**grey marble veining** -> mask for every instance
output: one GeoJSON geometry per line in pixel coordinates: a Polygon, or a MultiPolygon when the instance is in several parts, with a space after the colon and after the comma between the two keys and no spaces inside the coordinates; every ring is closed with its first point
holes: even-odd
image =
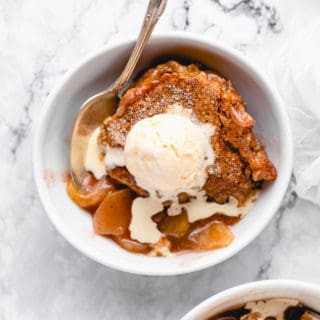
{"type": "MultiPolygon", "coordinates": [[[[52,1],[46,0],[10,1],[0,0],[0,79],[1,83],[0,136],[1,147],[0,158],[0,319],[155,319],[177,319],[202,300],[217,292],[238,284],[254,280],[274,278],[295,278],[320,284],[320,239],[319,235],[320,217],[320,207],[299,198],[295,189],[297,183],[294,177],[281,207],[270,224],[260,236],[237,255],[215,267],[188,275],[162,278],[130,275],[109,269],[90,260],[71,247],[56,231],[50,223],[39,201],[33,181],[31,152],[33,128],[47,95],[60,80],[65,72],[88,53],[117,38],[137,34],[146,5],[147,0],[96,0],[52,1]]],[[[165,32],[169,30],[181,30],[197,32],[231,45],[253,59],[272,76],[274,68],[279,69],[281,60],[277,58],[278,49],[289,50],[288,44],[305,24],[317,19],[320,13],[319,2],[294,0],[169,0],[168,7],[155,32],[165,32]]],[[[279,84],[280,92],[287,102],[292,95],[291,91],[284,89],[279,84]]],[[[297,159],[303,159],[300,143],[296,147],[297,159]]],[[[295,162],[295,172],[300,172],[301,162],[295,162]]],[[[292,116],[289,102],[287,104],[294,126],[297,120],[292,116]]],[[[316,145],[316,140],[312,141],[311,147],[316,145]]]]}

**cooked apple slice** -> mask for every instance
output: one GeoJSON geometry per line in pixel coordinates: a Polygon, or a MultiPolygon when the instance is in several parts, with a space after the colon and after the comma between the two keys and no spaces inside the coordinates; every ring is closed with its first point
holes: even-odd
{"type": "Polygon", "coordinates": [[[94,226],[94,230],[96,234],[105,235],[117,235],[115,236],[124,235],[127,231],[130,223],[131,217],[131,207],[133,199],[132,192],[128,189],[122,189],[109,194],[105,198],[96,211],[93,218],[94,226]]]}
{"type": "Polygon", "coordinates": [[[225,247],[229,245],[233,240],[234,236],[227,226],[223,223],[213,221],[213,222],[201,228],[197,229],[190,233],[189,238],[193,243],[195,250],[210,250],[225,247]]]}
{"type": "Polygon", "coordinates": [[[188,217],[186,212],[182,212],[181,214],[175,216],[171,216],[165,215],[162,219],[158,224],[158,227],[161,232],[168,236],[172,236],[177,238],[181,238],[186,235],[189,230],[190,225],[188,221],[188,217]]]}
{"type": "Polygon", "coordinates": [[[134,253],[147,253],[150,249],[149,245],[147,244],[141,243],[137,241],[130,239],[131,238],[127,235],[123,236],[112,236],[112,239],[117,243],[124,249],[134,253]]]}
{"type": "Polygon", "coordinates": [[[85,179],[84,183],[81,189],[79,190],[70,177],[67,183],[67,192],[69,196],[76,204],[85,209],[92,211],[96,209],[101,203],[107,195],[115,190],[115,188],[111,181],[106,177],[101,178],[100,180],[96,180],[92,175],[88,175],[85,179]]]}

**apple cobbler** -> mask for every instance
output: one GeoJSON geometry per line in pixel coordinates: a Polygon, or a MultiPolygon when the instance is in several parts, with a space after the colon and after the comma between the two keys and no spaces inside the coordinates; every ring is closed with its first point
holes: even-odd
{"type": "Polygon", "coordinates": [[[185,66],[175,61],[169,61],[146,71],[122,97],[116,113],[108,118],[92,133],[89,142],[85,166],[88,173],[79,191],[70,179],[67,186],[68,194],[74,202],[92,214],[95,233],[110,238],[126,250],[158,256],[163,256],[178,252],[211,250],[228,246],[233,240],[234,236],[229,227],[237,222],[250,210],[256,199],[264,181],[274,181],[277,175],[275,167],[269,160],[264,147],[256,137],[253,131],[255,121],[246,111],[245,103],[230,81],[195,64],[185,66]]]}

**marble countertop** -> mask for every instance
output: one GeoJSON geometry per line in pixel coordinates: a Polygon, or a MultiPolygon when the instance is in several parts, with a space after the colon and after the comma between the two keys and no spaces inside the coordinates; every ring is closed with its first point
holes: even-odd
{"type": "MultiPolygon", "coordinates": [[[[320,130],[312,121],[308,101],[298,103],[294,95],[296,91],[288,77],[286,53],[292,52],[296,37],[300,30],[319,19],[320,7],[318,0],[170,0],[166,11],[155,31],[181,30],[197,32],[226,43],[241,51],[250,58],[256,60],[275,81],[286,103],[293,124],[296,153],[294,177],[281,207],[270,224],[259,237],[237,255],[215,267],[188,275],[169,277],[144,277],[119,272],[100,265],[84,256],[72,247],[61,237],[50,223],[38,198],[32,175],[32,135],[34,124],[46,98],[54,86],[58,84],[65,72],[88,53],[117,38],[137,34],[146,5],[147,0],[83,0],[63,1],[36,0],[16,1],[0,1],[0,79],[1,83],[0,132],[0,186],[1,190],[0,213],[0,319],[174,319],[178,319],[187,311],[204,299],[221,290],[249,281],[274,278],[291,278],[320,283],[320,220],[319,193],[307,193],[300,182],[308,168],[308,160],[313,161],[318,155],[310,154],[310,150],[319,150],[320,130]],[[299,128],[303,124],[315,129],[302,140],[299,128]]],[[[304,65],[298,63],[295,67],[298,72],[304,65]]],[[[309,35],[312,43],[312,37],[319,37],[319,33],[309,35]]]]}

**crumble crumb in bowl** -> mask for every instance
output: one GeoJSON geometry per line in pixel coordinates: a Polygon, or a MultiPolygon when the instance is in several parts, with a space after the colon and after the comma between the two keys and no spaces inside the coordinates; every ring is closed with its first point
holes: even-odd
{"type": "Polygon", "coordinates": [[[304,282],[292,280],[267,280],[248,283],[225,290],[209,298],[201,303],[185,315],[182,320],[320,320],[320,287],[316,285],[304,282]]]}
{"type": "Polygon", "coordinates": [[[83,253],[105,265],[128,272],[150,275],[167,275],[191,272],[217,264],[239,251],[259,234],[278,208],[290,178],[292,162],[292,144],[287,115],[276,92],[260,72],[238,53],[197,35],[181,33],[174,33],[164,36],[156,36],[151,39],[142,56],[133,82],[121,97],[116,113],[105,120],[93,133],[90,139],[85,164],[88,174],[79,191],[71,181],[64,181],[57,181],[49,186],[45,181],[43,172],[48,170],[59,173],[69,171],[69,146],[65,141],[71,134],[74,120],[81,105],[89,97],[100,91],[116,78],[126,61],[133,40],[122,41],[109,46],[86,60],[66,75],[61,85],[52,93],[40,118],[34,145],[34,172],[40,196],[50,219],[65,238],[83,253]]]}

